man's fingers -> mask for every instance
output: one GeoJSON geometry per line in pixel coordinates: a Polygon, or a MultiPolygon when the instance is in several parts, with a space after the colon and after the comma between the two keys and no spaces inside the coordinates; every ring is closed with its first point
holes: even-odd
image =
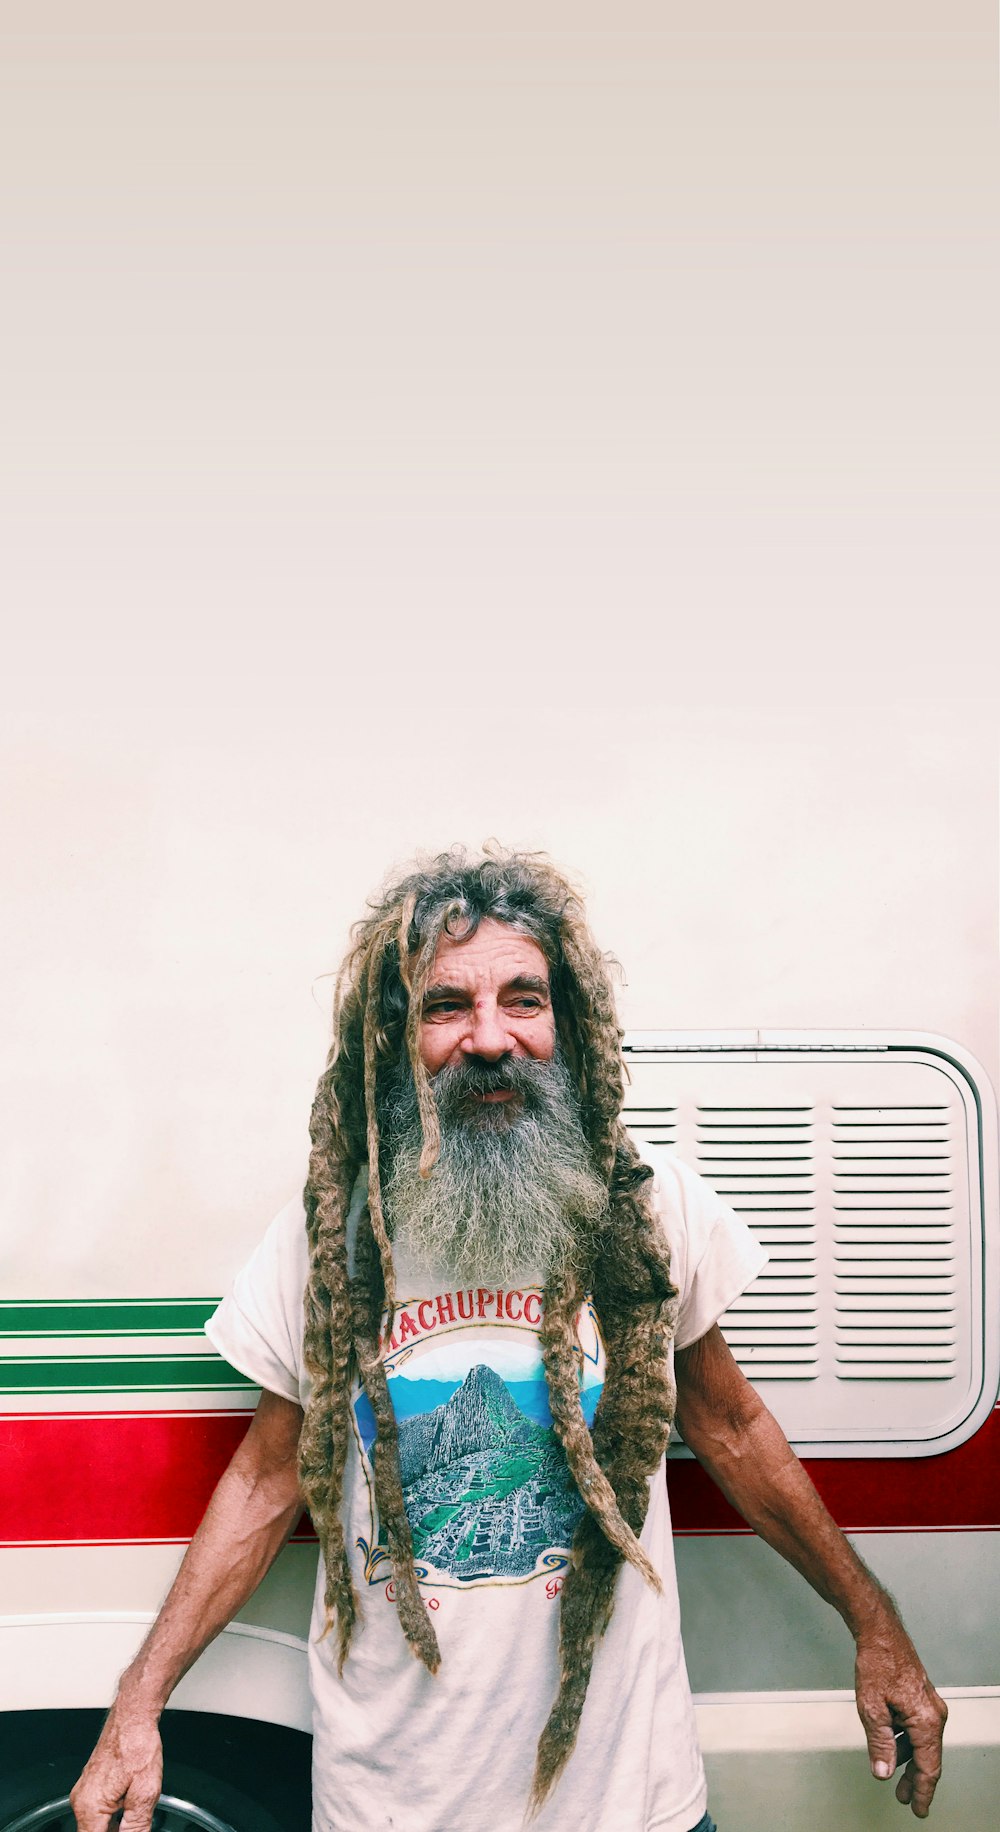
{"type": "Polygon", "coordinates": [[[104,1789],[96,1790],[88,1784],[84,1775],[71,1791],[69,1798],[76,1822],[77,1832],[107,1832],[112,1818],[121,1808],[121,1796],[111,1801],[104,1789]]]}
{"type": "Polygon", "coordinates": [[[125,1810],[122,1816],[119,1832],[150,1832],[153,1816],[159,1797],[159,1791],[151,1797],[146,1792],[140,1795],[131,1790],[126,1800],[125,1810]]]}
{"type": "Polygon", "coordinates": [[[897,1784],[896,1797],[904,1805],[909,1804],[912,1813],[919,1818],[927,1818],[941,1772],[941,1748],[939,1738],[920,1747],[914,1738],[914,1757],[907,1765],[897,1784]]]}
{"type": "Polygon", "coordinates": [[[114,1779],[106,1785],[95,1785],[84,1775],[71,1792],[70,1801],[76,1820],[77,1832],[107,1832],[114,1826],[117,1832],[150,1832],[154,1812],[160,1796],[160,1777],[155,1773],[151,1776],[147,1774],[128,1783],[119,1773],[117,1792],[114,1779]]]}
{"type": "MultiPolygon", "coordinates": [[[[913,1754],[899,1774],[895,1790],[896,1799],[904,1806],[908,1805],[917,1818],[927,1818],[941,1771],[941,1752],[940,1729],[936,1728],[928,1734],[925,1729],[923,1737],[911,1728],[913,1754]]],[[[893,1727],[870,1718],[864,1721],[872,1773],[880,1780],[887,1780],[895,1772],[897,1747],[893,1727]]]]}
{"type": "Polygon", "coordinates": [[[136,1711],[131,1714],[118,1700],[112,1709],[96,1747],[69,1797],[79,1832],[137,1832],[149,1832],[162,1784],[163,1759],[157,1719],[136,1711]],[[116,1823],[122,1814],[121,1827],[116,1823]]]}
{"type": "Polygon", "coordinates": [[[896,1743],[893,1725],[889,1719],[867,1712],[859,1704],[859,1710],[866,1736],[870,1763],[873,1775],[882,1780],[890,1779],[896,1768],[896,1743]]]}
{"type": "Polygon", "coordinates": [[[907,1727],[911,1745],[905,1767],[901,1767],[894,1792],[899,1803],[910,1808],[915,1817],[924,1818],[928,1816],[942,1768],[942,1736],[947,1709],[934,1692],[920,1711],[920,1723],[912,1722],[907,1727]]]}
{"type": "Polygon", "coordinates": [[[889,1778],[900,1764],[895,1791],[897,1800],[919,1819],[928,1816],[941,1772],[943,1732],[948,1713],[944,1702],[924,1676],[921,1691],[904,1699],[896,1689],[881,1688],[877,1696],[870,1688],[865,1696],[859,1693],[858,1709],[865,1731],[872,1773],[880,1780],[889,1778]],[[900,1750],[896,1740],[896,1730],[905,1731],[900,1750]]]}
{"type": "Polygon", "coordinates": [[[939,1776],[931,1774],[921,1775],[915,1761],[911,1760],[901,1772],[894,1791],[897,1800],[903,1805],[910,1805],[912,1810],[917,1817],[926,1817],[929,1811],[939,1776]]]}

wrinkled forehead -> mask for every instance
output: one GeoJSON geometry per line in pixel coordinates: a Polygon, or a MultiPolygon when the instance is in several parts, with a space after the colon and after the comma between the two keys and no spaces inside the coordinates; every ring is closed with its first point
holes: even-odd
{"type": "Polygon", "coordinates": [[[533,938],[509,924],[485,917],[472,933],[464,937],[441,936],[430,975],[430,985],[441,984],[459,985],[469,989],[493,990],[516,979],[542,980],[547,986],[550,979],[549,964],[541,947],[533,938]]]}

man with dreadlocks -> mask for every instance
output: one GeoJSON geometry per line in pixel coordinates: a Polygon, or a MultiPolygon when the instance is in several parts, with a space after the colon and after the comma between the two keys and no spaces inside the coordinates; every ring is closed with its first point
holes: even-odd
{"type": "Polygon", "coordinates": [[[672,1418],[732,1502],[843,1616],[857,1643],[857,1698],[876,1775],[895,1768],[894,1720],[907,1728],[913,1749],[896,1796],[925,1818],[938,1779],[944,1710],[891,1603],[836,1528],[774,1421],[732,1360],[716,1321],[764,1262],[748,1230],[700,1179],[667,1154],[637,1147],[622,1124],[623,1070],[611,983],[572,887],[541,857],[493,853],[474,863],[453,851],[394,881],[358,926],[337,986],[334,1043],[315,1098],[305,1199],[284,1210],[208,1326],[214,1345],[265,1389],[251,1430],[220,1484],[155,1628],[123,1680],[100,1742],[73,1795],[80,1832],[101,1832],[124,1801],[122,1832],[147,1832],[161,1776],[157,1720],[175,1681],[253,1590],[307,1500],[322,1547],[309,1663],[315,1704],[314,1821],[317,1831],[512,1832],[533,1821],[539,1832],[706,1832],[711,1826],[680,1637],[663,1458],[672,1418]]]}

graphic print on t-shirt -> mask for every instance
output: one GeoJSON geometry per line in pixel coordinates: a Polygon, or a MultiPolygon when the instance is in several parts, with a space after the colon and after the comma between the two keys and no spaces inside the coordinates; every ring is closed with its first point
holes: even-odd
{"type": "MultiPolygon", "coordinates": [[[[437,1586],[521,1582],[564,1569],[582,1504],[553,1428],[538,1339],[542,1292],[536,1288],[446,1292],[401,1302],[384,1364],[398,1427],[402,1483],[419,1579],[437,1586]]],[[[369,1464],[376,1423],[365,1393],[354,1397],[354,1417],[371,1499],[372,1538],[359,1541],[369,1583],[385,1581],[388,1554],[378,1529],[369,1464]]],[[[591,1424],[603,1383],[604,1355],[593,1306],[585,1301],[577,1320],[582,1410],[591,1424]]]]}

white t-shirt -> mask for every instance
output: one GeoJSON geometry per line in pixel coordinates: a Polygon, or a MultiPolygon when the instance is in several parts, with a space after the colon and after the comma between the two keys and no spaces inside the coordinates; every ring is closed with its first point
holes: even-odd
{"type": "MultiPolygon", "coordinates": [[[[537,1334],[542,1282],[526,1277],[516,1289],[457,1290],[453,1279],[419,1274],[396,1254],[398,1309],[385,1363],[400,1435],[401,1468],[420,1584],[442,1649],[440,1670],[432,1677],[405,1644],[392,1597],[391,1567],[380,1536],[368,1457],[375,1426],[366,1398],[356,1387],[344,1495],[346,1534],[362,1614],[341,1679],[336,1675],[336,1632],[323,1639],[322,1575],[319,1571],[309,1648],[314,1717],[313,1832],[523,1832],[538,1738],[558,1689],[558,1594],[581,1504],[552,1429],[537,1334]]],[[[575,1750],[532,1827],[539,1832],[691,1832],[706,1810],[706,1789],[682,1647],[667,1489],[662,1468],[654,1478],[641,1542],[664,1582],[659,1598],[628,1564],[618,1573],[612,1621],[596,1652],[575,1750]]],[[[265,1388],[305,1406],[310,1391],[302,1356],[303,1294],[309,1266],[304,1211],[299,1200],[283,1210],[205,1328],[218,1353],[265,1388]]],[[[702,1336],[760,1271],[767,1257],[742,1222],[702,1179],[670,1155],[642,1144],[642,1156],[656,1171],[651,1197],[670,1244],[672,1277],[681,1295],[675,1345],[683,1348],[702,1336]]],[[[585,1302],[578,1320],[583,1411],[591,1420],[603,1380],[604,1354],[593,1308],[585,1302]]],[[[349,1238],[365,1200],[360,1185],[352,1205],[349,1238]]]]}

